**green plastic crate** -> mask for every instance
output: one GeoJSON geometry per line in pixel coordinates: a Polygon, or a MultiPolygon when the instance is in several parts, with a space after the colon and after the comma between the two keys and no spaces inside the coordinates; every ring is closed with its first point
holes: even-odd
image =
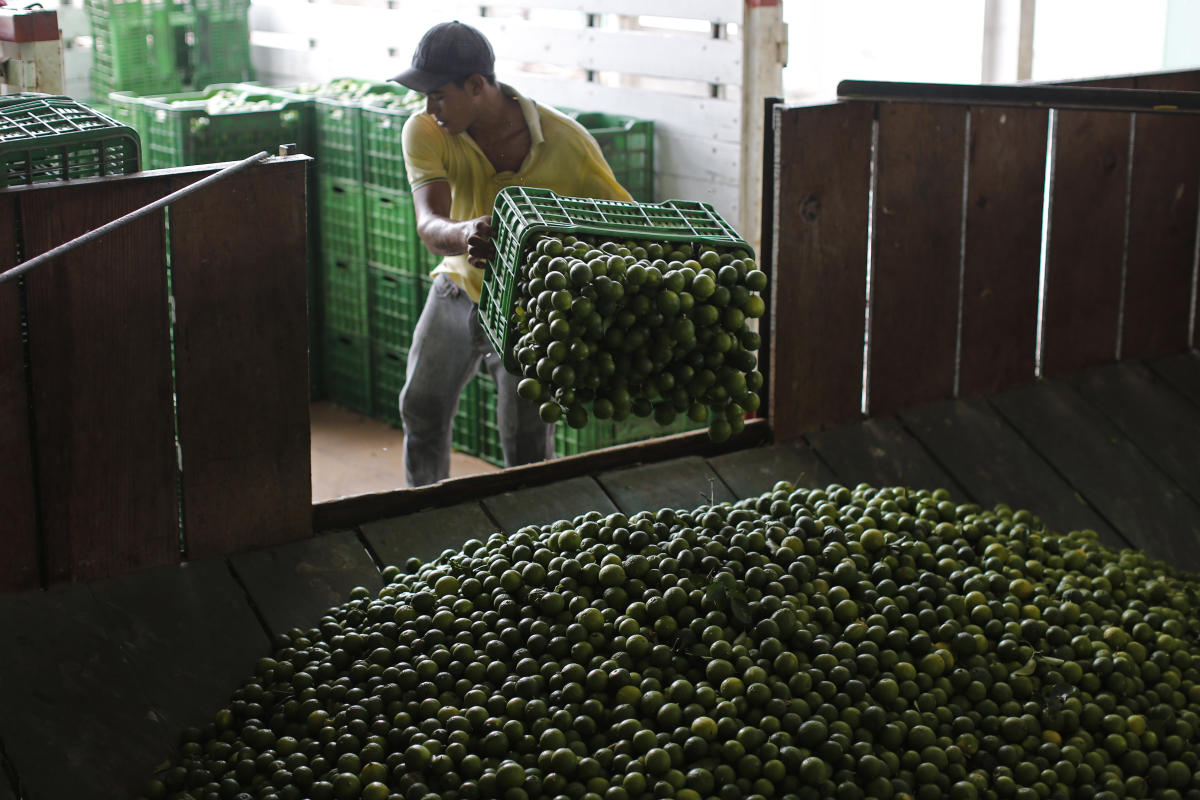
{"type": "Polygon", "coordinates": [[[325,252],[322,261],[323,265],[321,290],[323,323],[326,331],[367,338],[369,334],[368,274],[364,262],[340,258],[325,252]]]}
{"type": "Polygon", "coordinates": [[[120,90],[138,93],[179,91],[182,85],[177,65],[179,56],[171,29],[171,11],[173,6],[163,2],[144,3],[139,0],[88,0],[86,7],[93,41],[90,79],[93,98],[103,99],[112,91],[120,90]]]}
{"type": "Polygon", "coordinates": [[[407,348],[411,342],[413,331],[423,306],[426,294],[421,291],[429,285],[418,275],[400,274],[372,267],[369,270],[369,326],[372,340],[383,346],[407,348]]]}
{"type": "Polygon", "coordinates": [[[477,393],[477,457],[494,465],[504,467],[504,459],[497,416],[497,391],[495,382],[489,373],[482,370],[472,381],[478,384],[477,393]]]}
{"type": "Polygon", "coordinates": [[[394,348],[385,346],[377,341],[372,344],[372,402],[373,416],[400,428],[402,423],[399,411],[399,393],[404,386],[408,352],[407,348],[394,348]]]}
{"type": "Polygon", "coordinates": [[[422,109],[399,109],[369,106],[364,106],[362,110],[362,134],[364,161],[364,183],[372,187],[397,192],[408,192],[411,188],[407,178],[402,149],[402,130],[405,123],[412,114],[422,109]]]}
{"type": "Polygon", "coordinates": [[[412,198],[408,193],[381,189],[367,185],[364,189],[364,201],[366,217],[367,262],[373,267],[406,274],[417,274],[424,271],[424,260],[419,258],[419,249],[425,248],[418,238],[412,198]]]}
{"type": "Polygon", "coordinates": [[[452,426],[452,448],[466,454],[481,457],[483,432],[480,424],[485,388],[483,378],[491,379],[482,371],[469,381],[459,398],[459,402],[452,426]]]}
{"type": "Polygon", "coordinates": [[[361,186],[358,182],[320,177],[318,181],[318,206],[317,213],[320,229],[320,249],[325,255],[365,264],[367,260],[364,213],[364,194],[361,186]]]}
{"type": "Polygon", "coordinates": [[[512,351],[516,338],[513,316],[515,286],[527,245],[533,236],[545,233],[598,235],[618,239],[676,242],[723,247],[739,246],[752,254],[753,250],[709,204],[691,201],[669,201],[659,204],[611,201],[561,196],[547,189],[513,186],[502,189],[496,199],[493,217],[496,254],[485,274],[479,306],[481,325],[511,374],[521,374],[512,351]]]}
{"type": "Polygon", "coordinates": [[[697,423],[681,413],[671,425],[661,426],[651,417],[644,418],[631,416],[620,422],[590,419],[584,428],[575,429],[560,421],[555,430],[555,444],[557,456],[569,456],[592,451],[606,447],[630,443],[692,430],[703,430],[707,428],[707,422],[697,423]]]}
{"type": "Polygon", "coordinates": [[[370,415],[372,410],[371,373],[371,350],[369,340],[365,337],[357,337],[327,331],[322,338],[322,363],[325,393],[336,404],[362,414],[370,415]]]}
{"type": "Polygon", "coordinates": [[[276,152],[280,144],[295,143],[299,153],[312,155],[312,104],[306,100],[232,84],[213,85],[202,91],[140,96],[127,92],[110,93],[110,102],[117,104],[136,104],[140,130],[145,140],[146,160],[151,169],[240,160],[260,151],[276,152]],[[257,103],[260,107],[241,110],[242,106],[228,106],[220,100],[233,94],[238,95],[244,103],[257,103]]]}
{"type": "Polygon", "coordinates": [[[634,200],[640,202],[652,202],[654,198],[654,121],[606,113],[559,109],[584,126],[597,141],[618,182],[629,191],[634,200]]]}
{"type": "Polygon", "coordinates": [[[24,97],[0,105],[0,186],[14,186],[138,172],[140,164],[140,139],[135,130],[75,100],[58,96],[24,97]]]}
{"type": "Polygon", "coordinates": [[[254,80],[254,71],[251,61],[250,30],[248,16],[249,3],[244,0],[232,2],[218,2],[214,0],[194,3],[192,30],[192,82],[196,86],[254,80]]]}

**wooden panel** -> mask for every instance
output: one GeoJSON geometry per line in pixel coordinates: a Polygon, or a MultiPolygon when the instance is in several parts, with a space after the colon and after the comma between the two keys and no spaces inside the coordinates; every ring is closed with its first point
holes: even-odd
{"type": "Polygon", "coordinates": [[[355,532],[343,531],[318,536],[299,541],[230,556],[229,561],[271,634],[278,635],[294,627],[303,630],[315,627],[328,608],[347,601],[352,589],[361,585],[376,594],[382,585],[380,573],[355,532]]]}
{"type": "Polygon", "coordinates": [[[868,195],[870,191],[872,104],[846,104],[781,110],[775,164],[778,189],[775,227],[777,260],[772,278],[771,349],[769,404],[773,429],[778,440],[790,440],[815,429],[861,419],[862,373],[868,231],[868,195]]]}
{"type": "Polygon", "coordinates": [[[1128,543],[1181,569],[1200,570],[1200,532],[1194,524],[1200,516],[1200,509],[1175,482],[1168,478],[1108,421],[1102,417],[1065,383],[1048,383],[999,395],[992,400],[995,406],[1066,479],[1101,512],[1128,543]]]}
{"type": "Polygon", "coordinates": [[[1186,70],[1180,71],[1135,76],[1136,89],[1158,90],[1191,91],[1200,92],[1200,70],[1186,70]]]}
{"type": "Polygon", "coordinates": [[[155,767],[170,755],[179,732],[148,712],[149,704],[130,662],[112,632],[110,618],[86,586],[76,585],[35,592],[0,596],[0,638],[11,652],[37,656],[0,659],[0,686],[5,687],[4,713],[0,715],[0,734],[8,756],[22,780],[25,799],[72,798],[91,800],[137,796],[155,767]]]}
{"type": "Polygon", "coordinates": [[[606,472],[598,476],[598,480],[623,513],[632,514],[642,510],[655,511],[661,508],[692,509],[699,506],[736,500],[735,496],[705,461],[698,457],[686,457],[671,461],[606,472]]]}
{"type": "Polygon", "coordinates": [[[1197,232],[1197,203],[1200,186],[1200,116],[1139,114],[1136,118],[1130,200],[1129,229],[1121,358],[1146,358],[1183,351],[1189,344],[1193,273],[1195,265],[1197,232]]]}
{"type": "MultiPolygon", "coordinates": [[[[26,275],[39,489],[48,581],[89,580],[137,568],[179,561],[176,475],[163,218],[160,212],[139,220],[26,275]]],[[[167,193],[164,179],[142,179],[48,188],[21,196],[27,253],[36,255],[149,203],[167,193]]]]}
{"type": "Polygon", "coordinates": [[[870,317],[869,415],[887,415],[898,408],[953,396],[956,357],[966,112],[961,106],[894,104],[881,106],[878,141],[874,273],[870,317]]]}
{"type": "Polygon", "coordinates": [[[1080,375],[1073,384],[1090,405],[1101,411],[1145,456],[1182,487],[1195,500],[1200,501],[1200,472],[1197,468],[1197,456],[1200,452],[1200,410],[1142,364],[1124,362],[1120,364],[1093,368],[1080,375]]]}
{"type": "MultiPolygon", "coordinates": [[[[32,436],[28,405],[28,391],[21,331],[20,283],[14,281],[0,284],[0,451],[4,456],[0,461],[0,516],[5,522],[5,533],[0,538],[0,592],[34,588],[40,581],[36,510],[31,443],[32,436]]],[[[15,199],[0,196],[0,271],[16,264],[15,199]]]]}
{"type": "Polygon", "coordinates": [[[149,705],[143,712],[164,720],[170,732],[176,734],[191,725],[200,726],[211,721],[216,710],[227,706],[232,693],[250,673],[255,660],[270,652],[270,641],[224,559],[210,559],[154,569],[94,583],[89,587],[109,619],[108,635],[118,645],[132,675],[149,705]]]}
{"type": "Polygon", "coordinates": [[[1200,356],[1193,352],[1173,355],[1152,362],[1150,366],[1154,373],[1169,384],[1174,389],[1196,405],[1200,405],[1200,356]]]}
{"type": "Polygon", "coordinates": [[[1117,547],[1128,545],[1101,517],[1094,508],[1043,459],[1017,431],[1007,423],[982,399],[937,403],[901,413],[901,419],[922,444],[967,492],[968,499],[988,507],[1003,502],[1015,509],[1026,508],[1039,517],[1052,530],[1094,529],[1099,533],[1102,541],[1117,547]]]}
{"type": "Polygon", "coordinates": [[[835,476],[812,449],[801,442],[791,442],[764,447],[751,448],[708,459],[708,464],[739,499],[768,493],[778,481],[787,481],[796,487],[814,488],[826,486],[835,481],[835,476]]]}
{"type": "Polygon", "coordinates": [[[895,417],[869,419],[862,423],[821,432],[807,437],[813,447],[835,472],[840,483],[851,487],[863,482],[876,486],[904,486],[915,489],[946,488],[955,497],[966,497],[967,493],[904,428],[895,417]]]}
{"type": "Polygon", "coordinates": [[[1129,133],[1129,113],[1061,111],[1057,118],[1044,308],[1042,368],[1046,378],[1067,375],[1091,365],[1115,360],[1118,312],[1124,240],[1129,133]]]}
{"type": "Polygon", "coordinates": [[[1037,312],[1048,117],[1048,111],[1007,108],[976,107],[971,109],[968,191],[966,211],[959,396],[977,396],[1027,384],[1035,378],[1037,312]]]}
{"type": "Polygon", "coordinates": [[[594,510],[606,515],[618,509],[597,482],[589,477],[580,477],[555,483],[497,494],[484,499],[483,505],[504,531],[511,533],[526,525],[543,525],[560,520],[569,520],[578,515],[594,510]]]}
{"type": "Polygon", "coordinates": [[[177,321],[176,361],[184,498],[184,530],[189,557],[229,553],[301,538],[311,533],[310,443],[307,360],[305,197],[305,159],[295,159],[256,167],[221,183],[221,188],[177,202],[171,212],[172,264],[177,321]]]}
{"type": "Polygon", "coordinates": [[[499,528],[487,515],[477,501],[454,506],[424,511],[362,524],[361,529],[368,543],[383,565],[395,565],[403,569],[409,558],[416,558],[425,561],[434,559],[447,549],[459,549],[469,539],[476,538],[482,541],[499,528]]]}

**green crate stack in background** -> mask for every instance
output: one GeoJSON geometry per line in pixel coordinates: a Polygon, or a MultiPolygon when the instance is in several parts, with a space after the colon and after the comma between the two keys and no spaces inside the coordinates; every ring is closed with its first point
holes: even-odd
{"type": "Polygon", "coordinates": [[[193,43],[190,50],[190,85],[201,87],[219,83],[231,83],[254,80],[254,71],[251,61],[250,38],[248,14],[251,0],[190,0],[193,43]]]}
{"type": "Polygon", "coordinates": [[[182,77],[178,68],[178,54],[170,22],[171,7],[165,2],[144,3],[140,0],[87,0],[86,4],[93,40],[93,59],[91,77],[92,98],[103,103],[111,91],[126,90],[134,93],[179,91],[183,86],[182,77]]]}
{"type": "Polygon", "coordinates": [[[634,200],[640,202],[654,202],[654,121],[598,112],[588,112],[565,108],[559,108],[563,113],[579,122],[597,141],[618,182],[629,191],[634,200]]]}

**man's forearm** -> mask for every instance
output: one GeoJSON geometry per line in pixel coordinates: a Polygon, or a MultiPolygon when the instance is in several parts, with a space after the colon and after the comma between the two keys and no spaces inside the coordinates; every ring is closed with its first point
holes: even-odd
{"type": "Polygon", "coordinates": [[[431,252],[437,255],[458,255],[467,252],[466,240],[469,233],[467,225],[461,222],[442,217],[431,217],[423,221],[418,227],[418,234],[425,245],[431,252]]]}

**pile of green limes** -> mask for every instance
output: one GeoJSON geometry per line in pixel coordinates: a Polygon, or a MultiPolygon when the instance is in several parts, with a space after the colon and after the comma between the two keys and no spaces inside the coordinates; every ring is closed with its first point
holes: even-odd
{"type": "Polygon", "coordinates": [[[428,563],[387,568],[378,597],[360,588],[308,630],[291,630],[209,725],[187,733],[179,760],[148,786],[147,797],[201,798],[427,800],[567,798],[571,800],[905,798],[1200,798],[1200,583],[1137,551],[1111,551],[1089,530],[1062,535],[1045,529],[1029,511],[955,504],[944,491],[833,486],[806,490],[782,482],[759,497],[686,509],[585,515],[468,543],[428,563]]]}
{"type": "Polygon", "coordinates": [[[621,421],[629,416],[652,417],[661,425],[670,425],[680,413],[697,422],[708,422],[710,437],[718,442],[743,429],[745,415],[758,409],[763,376],[757,369],[757,352],[761,341],[755,322],[766,311],[761,293],[768,279],[745,250],[651,241],[602,241],[594,237],[543,235],[526,248],[515,287],[515,356],[524,376],[518,390],[522,397],[539,404],[541,416],[547,423],[565,419],[573,428],[583,428],[591,417],[621,421]]]}

